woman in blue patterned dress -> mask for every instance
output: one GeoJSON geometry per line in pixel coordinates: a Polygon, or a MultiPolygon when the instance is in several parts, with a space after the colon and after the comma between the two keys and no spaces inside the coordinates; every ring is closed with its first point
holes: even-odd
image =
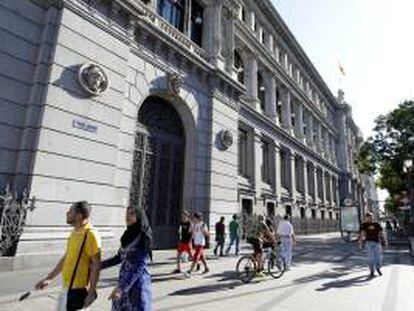
{"type": "Polygon", "coordinates": [[[101,268],[103,269],[114,266],[121,263],[118,284],[109,297],[113,302],[112,307],[112,311],[152,311],[151,300],[152,300],[150,275],[148,269],[148,261],[151,253],[152,235],[151,229],[147,218],[144,211],[139,208],[127,207],[126,218],[127,228],[121,238],[121,248],[116,256],[106,260],[101,263],[101,268]]]}

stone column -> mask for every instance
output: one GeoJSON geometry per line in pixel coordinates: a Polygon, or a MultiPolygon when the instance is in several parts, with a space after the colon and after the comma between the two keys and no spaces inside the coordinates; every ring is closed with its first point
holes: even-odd
{"type": "Polygon", "coordinates": [[[281,175],[281,164],[280,149],[280,145],[275,143],[275,187],[277,199],[280,203],[281,199],[281,190],[282,186],[281,175]]]}
{"type": "Polygon", "coordinates": [[[223,25],[224,29],[226,33],[226,40],[222,43],[224,52],[223,54],[225,59],[225,70],[232,75],[233,74],[234,56],[234,38],[235,18],[235,13],[231,7],[223,7],[223,13],[225,20],[226,25],[223,25]]]}
{"type": "Polygon", "coordinates": [[[245,83],[247,90],[247,95],[249,100],[256,103],[258,100],[258,95],[257,91],[258,85],[258,81],[257,77],[258,73],[258,66],[257,61],[254,55],[250,54],[247,58],[247,62],[245,70],[245,83]]]}
{"type": "Polygon", "coordinates": [[[305,201],[308,202],[309,192],[308,178],[307,165],[308,160],[304,158],[303,159],[303,175],[304,189],[304,193],[305,201]]]}
{"type": "Polygon", "coordinates": [[[322,190],[322,203],[325,205],[327,201],[326,194],[326,185],[325,172],[326,171],[322,170],[322,186],[321,184],[322,190]]]}
{"type": "Polygon", "coordinates": [[[315,143],[313,139],[313,121],[313,117],[311,113],[309,113],[307,137],[308,146],[312,148],[313,148],[315,143]]]}
{"type": "Polygon", "coordinates": [[[265,80],[266,89],[265,92],[265,110],[266,115],[270,117],[271,119],[275,121],[276,119],[276,85],[275,80],[273,76],[270,72],[266,72],[264,76],[265,80]]]}
{"type": "Polygon", "coordinates": [[[305,137],[304,135],[303,126],[304,126],[303,121],[303,106],[299,101],[295,107],[295,130],[296,136],[299,140],[303,141],[305,137]]]}
{"type": "Polygon", "coordinates": [[[211,63],[219,68],[224,69],[224,60],[221,55],[222,41],[222,1],[214,0],[205,8],[204,13],[205,31],[203,31],[203,41],[205,44],[205,49],[211,63]]]}
{"type": "Polygon", "coordinates": [[[336,142],[333,136],[331,136],[331,149],[332,161],[336,163],[337,162],[336,155],[336,142]]]}
{"type": "Polygon", "coordinates": [[[261,174],[262,149],[261,133],[257,130],[255,130],[254,133],[254,182],[256,194],[256,198],[259,199],[261,196],[261,185],[262,181],[261,174]]]}
{"type": "Polygon", "coordinates": [[[282,110],[282,115],[283,113],[282,120],[282,125],[287,131],[291,133],[292,129],[291,118],[292,120],[291,105],[291,93],[286,88],[284,91],[283,89],[282,102],[283,103],[282,110]]]}
{"type": "Polygon", "coordinates": [[[253,11],[247,11],[246,14],[246,18],[247,26],[252,30],[254,30],[255,20],[255,15],[253,11]]]}
{"type": "Polygon", "coordinates": [[[296,157],[294,152],[290,151],[290,168],[291,186],[291,194],[294,204],[296,201],[296,174],[295,163],[296,157]]]}
{"type": "Polygon", "coordinates": [[[323,150],[322,149],[322,140],[321,142],[322,134],[322,127],[320,123],[318,121],[316,124],[317,134],[316,138],[317,140],[316,142],[317,150],[320,154],[323,150]]]}
{"type": "Polygon", "coordinates": [[[330,186],[329,191],[330,189],[330,194],[331,199],[330,201],[332,207],[334,204],[334,194],[335,196],[333,186],[334,179],[333,181],[333,175],[330,175],[329,186],[330,186]]]}
{"type": "Polygon", "coordinates": [[[318,173],[318,168],[316,164],[313,167],[314,177],[313,175],[314,181],[314,202],[317,203],[318,201],[318,193],[319,189],[317,171],[318,173]]]}

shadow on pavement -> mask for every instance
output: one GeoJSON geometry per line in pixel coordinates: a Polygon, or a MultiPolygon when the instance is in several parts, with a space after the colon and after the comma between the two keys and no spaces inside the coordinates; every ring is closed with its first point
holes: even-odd
{"type": "Polygon", "coordinates": [[[240,281],[233,281],[231,282],[214,284],[195,287],[178,290],[172,293],[170,293],[170,296],[190,296],[196,294],[202,294],[216,292],[222,292],[228,290],[233,290],[237,287],[243,285],[240,281]]]}
{"type": "Polygon", "coordinates": [[[363,275],[364,276],[360,276],[349,279],[343,280],[334,281],[322,284],[320,288],[316,289],[316,291],[326,291],[330,289],[340,288],[344,288],[360,286],[366,285],[369,281],[373,279],[374,277],[363,275]]]}

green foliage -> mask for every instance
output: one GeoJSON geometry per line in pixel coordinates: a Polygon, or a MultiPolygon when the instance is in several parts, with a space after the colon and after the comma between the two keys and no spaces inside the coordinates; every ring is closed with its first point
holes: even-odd
{"type": "Polygon", "coordinates": [[[375,122],[374,133],[362,146],[356,160],[357,166],[361,173],[378,173],[379,177],[377,184],[380,188],[388,190],[390,194],[389,202],[386,204],[391,210],[396,211],[397,201],[398,197],[403,191],[407,190],[407,175],[403,170],[403,164],[405,159],[413,159],[414,155],[414,101],[405,101],[387,115],[382,115],[377,118],[375,122]]]}

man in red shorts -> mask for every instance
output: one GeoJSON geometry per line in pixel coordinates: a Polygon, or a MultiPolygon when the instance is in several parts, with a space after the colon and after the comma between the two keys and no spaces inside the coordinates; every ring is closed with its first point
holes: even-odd
{"type": "Polygon", "coordinates": [[[185,210],[184,212],[183,210],[182,217],[179,229],[179,240],[177,248],[177,268],[172,272],[175,273],[181,273],[181,257],[183,253],[187,253],[191,259],[192,255],[191,245],[192,235],[192,224],[190,220],[189,215],[185,210]]]}
{"type": "Polygon", "coordinates": [[[194,223],[192,228],[193,232],[194,246],[195,250],[192,264],[190,270],[186,273],[187,277],[191,277],[192,272],[200,260],[203,263],[204,267],[203,275],[204,274],[209,272],[209,270],[204,254],[205,239],[209,234],[206,224],[202,221],[202,217],[200,213],[194,213],[194,223]]]}

